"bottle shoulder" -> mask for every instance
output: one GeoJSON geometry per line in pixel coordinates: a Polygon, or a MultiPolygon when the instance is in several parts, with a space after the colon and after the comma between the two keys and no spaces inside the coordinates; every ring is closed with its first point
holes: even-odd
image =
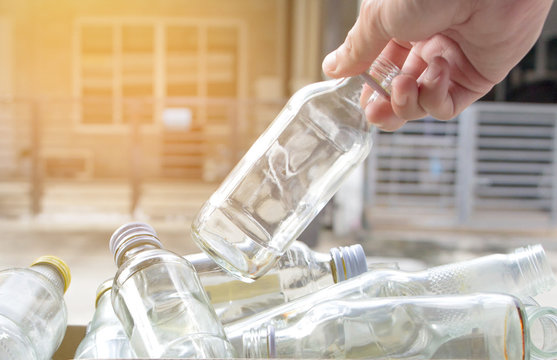
{"type": "Polygon", "coordinates": [[[32,270],[29,268],[12,268],[0,271],[0,294],[6,294],[10,296],[16,296],[19,294],[32,294],[37,291],[47,293],[55,299],[63,302],[63,293],[42,273],[32,270]],[[23,293],[19,292],[18,289],[26,289],[23,293]],[[12,291],[11,295],[8,292],[12,291]]]}
{"type": "Polygon", "coordinates": [[[333,97],[342,98],[352,102],[359,106],[359,97],[362,90],[363,82],[356,77],[352,77],[348,78],[336,79],[327,80],[306,85],[294,93],[289,100],[286,107],[297,108],[306,102],[316,97],[326,96],[329,100],[333,97]]]}

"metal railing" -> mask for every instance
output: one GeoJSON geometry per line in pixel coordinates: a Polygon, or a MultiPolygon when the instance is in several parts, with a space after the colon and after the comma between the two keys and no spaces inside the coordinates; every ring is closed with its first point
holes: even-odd
{"type": "MultiPolygon", "coordinates": [[[[536,215],[547,220],[545,224],[550,227],[557,225],[557,105],[543,105],[500,103],[476,103],[469,107],[457,118],[447,122],[428,119],[408,123],[401,129],[393,133],[378,132],[375,147],[369,162],[369,175],[374,181],[368,184],[368,205],[385,208],[406,207],[418,208],[426,213],[428,209],[444,210],[454,213],[456,223],[460,225],[472,224],[480,216],[487,214],[504,216],[510,214],[521,214],[536,215]]],[[[521,221],[527,223],[529,219],[525,218],[521,221]]]]}

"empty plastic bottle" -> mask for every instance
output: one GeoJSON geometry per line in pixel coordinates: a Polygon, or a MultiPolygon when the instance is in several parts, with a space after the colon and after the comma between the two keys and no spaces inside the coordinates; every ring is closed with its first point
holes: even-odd
{"type": "Polygon", "coordinates": [[[245,318],[225,327],[228,337],[237,339],[239,334],[254,328],[260,329],[268,319],[274,318],[279,319],[287,314],[305,313],[314,306],[325,301],[362,299],[380,297],[457,294],[464,294],[478,292],[498,292],[528,298],[548,290],[556,283],[542,246],[537,245],[517,249],[508,255],[496,254],[432,268],[418,272],[406,272],[388,269],[369,271],[355,277],[284,304],[245,318]]]}
{"type": "Polygon", "coordinates": [[[44,256],[39,258],[28,268],[13,268],[0,271],[0,360],[45,360],[51,358],[62,341],[67,327],[67,310],[63,295],[69,286],[71,278],[68,266],[59,258],[52,256],[44,256]]]}
{"type": "MultiPolygon", "coordinates": [[[[538,349],[530,340],[530,325],[526,310],[518,298],[506,294],[479,293],[467,295],[405,297],[326,301],[311,307],[306,311],[293,311],[259,321],[246,331],[230,333],[230,339],[243,357],[260,358],[272,357],[283,358],[349,358],[422,360],[432,359],[491,359],[524,360],[535,354],[538,359],[556,359],[557,352],[549,352],[545,349],[538,349]]],[[[556,314],[556,309],[546,308],[551,314],[556,314]]]]}
{"type": "Polygon", "coordinates": [[[112,307],[111,298],[113,279],[110,279],[103,282],[97,289],[95,304],[96,309],[92,319],[87,328],[86,334],[80,343],[73,358],[78,359],[130,359],[136,357],[130,345],[129,340],[124,330],[120,321],[114,312],[112,307]]]}
{"type": "Polygon", "coordinates": [[[367,73],[341,80],[331,80],[308,85],[295,93],[274,121],[252,146],[216,191],[204,205],[192,225],[192,235],[197,244],[211,256],[220,265],[245,281],[256,279],[268,271],[323,207],[338,189],[343,180],[368,154],[372,145],[372,126],[366,119],[360,104],[361,93],[364,83],[371,84],[373,88],[388,96],[391,80],[400,71],[395,65],[379,57],[367,73]]]}
{"type": "MultiPolygon", "coordinates": [[[[222,323],[226,324],[271,307],[284,303],[360,274],[368,270],[365,254],[362,247],[358,244],[346,247],[337,247],[330,249],[329,254],[314,251],[302,242],[295,241],[270,271],[253,283],[245,283],[232,277],[204,253],[185,256],[193,265],[197,271],[201,281],[222,323]]],[[[390,264],[381,264],[385,266],[390,264]]]]}
{"type": "Polygon", "coordinates": [[[131,346],[137,356],[152,358],[230,358],[235,356],[233,348],[226,338],[223,328],[191,263],[179,255],[163,249],[155,231],[151,226],[143,223],[128,223],[115,230],[110,240],[110,248],[118,268],[112,288],[112,302],[114,311],[119,318],[130,341],[131,346]]]}

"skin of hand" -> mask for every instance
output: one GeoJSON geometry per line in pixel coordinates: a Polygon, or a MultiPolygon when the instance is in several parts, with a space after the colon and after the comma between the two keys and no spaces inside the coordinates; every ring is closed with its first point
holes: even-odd
{"type": "Polygon", "coordinates": [[[380,55],[390,60],[401,68],[401,74],[393,78],[390,102],[381,96],[372,102],[366,102],[374,91],[365,85],[362,95],[362,103],[368,120],[381,129],[391,131],[398,129],[407,121],[422,118],[428,114],[441,120],[452,119],[469,105],[489,92],[493,86],[502,81],[509,72],[529,51],[539,36],[553,0],[363,0],[359,16],[342,45],[325,58],[322,66],[325,74],[334,78],[356,75],[369,69],[374,59],[380,55]]]}

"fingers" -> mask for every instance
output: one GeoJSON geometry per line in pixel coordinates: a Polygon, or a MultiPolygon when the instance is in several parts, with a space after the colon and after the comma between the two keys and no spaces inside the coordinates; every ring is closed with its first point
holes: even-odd
{"type": "Polygon", "coordinates": [[[455,106],[449,90],[449,85],[450,81],[449,74],[449,64],[443,57],[435,57],[430,63],[424,74],[420,87],[418,101],[422,109],[435,118],[441,120],[448,120],[452,118],[456,115],[455,106]]]}
{"type": "Polygon", "coordinates": [[[396,77],[393,81],[392,87],[391,102],[394,114],[398,117],[405,120],[413,120],[422,118],[427,114],[419,102],[419,91],[418,84],[415,77],[407,74],[402,74],[396,77]]]}
{"type": "MultiPolygon", "coordinates": [[[[447,120],[453,118],[456,114],[454,100],[449,90],[450,82],[449,63],[441,57],[435,57],[421,75],[415,76],[422,66],[414,64],[405,67],[411,72],[405,72],[393,79],[390,103],[382,99],[365,104],[365,113],[368,120],[382,130],[391,131],[395,130],[402,126],[406,121],[420,119],[429,114],[438,120],[447,120]]],[[[364,91],[364,96],[368,95],[364,91]]]]}
{"type": "Polygon", "coordinates": [[[367,119],[378,128],[385,131],[393,131],[398,129],[403,126],[406,122],[406,120],[400,118],[393,114],[390,102],[386,99],[381,97],[377,97],[365,107],[365,114],[367,119]]]}
{"type": "Polygon", "coordinates": [[[440,120],[447,120],[452,118],[456,115],[453,100],[449,91],[450,77],[449,64],[443,57],[435,57],[427,66],[423,74],[417,76],[411,73],[404,73],[393,80],[392,102],[394,115],[406,120],[413,120],[422,118],[428,114],[440,120]]]}

